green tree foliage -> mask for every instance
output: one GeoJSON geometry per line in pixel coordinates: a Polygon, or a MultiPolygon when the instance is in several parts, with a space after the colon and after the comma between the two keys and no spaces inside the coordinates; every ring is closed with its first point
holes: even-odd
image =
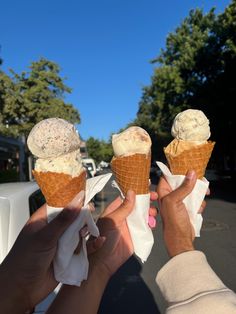
{"type": "Polygon", "coordinates": [[[98,163],[102,161],[110,162],[113,155],[113,151],[112,146],[110,142],[106,142],[103,140],[99,140],[92,137],[90,137],[86,142],[88,153],[91,158],[92,158],[98,163]]]}
{"type": "Polygon", "coordinates": [[[188,16],[174,32],[168,35],[165,48],[153,62],[157,66],[152,77],[150,86],[144,87],[139,109],[135,123],[145,128],[152,136],[155,158],[161,156],[162,146],[170,140],[170,131],[173,119],[176,114],[184,109],[191,108],[203,110],[210,120],[212,133],[212,137],[217,143],[215,152],[220,151],[222,156],[233,154],[235,150],[235,142],[233,138],[236,133],[236,125],[233,120],[234,101],[236,94],[235,76],[236,70],[236,0],[233,0],[222,14],[216,15],[213,9],[205,15],[201,9],[191,10],[188,16]]]}
{"type": "Polygon", "coordinates": [[[64,93],[70,93],[71,89],[64,84],[64,79],[59,76],[60,67],[55,63],[42,58],[38,61],[32,62],[29,72],[22,72],[20,75],[11,70],[9,75],[0,70],[0,130],[1,134],[4,134],[16,137],[23,134],[26,135],[36,123],[43,119],[51,117],[61,117],[73,123],[80,123],[80,116],[78,111],[70,104],[65,103],[64,98],[64,93]]]}

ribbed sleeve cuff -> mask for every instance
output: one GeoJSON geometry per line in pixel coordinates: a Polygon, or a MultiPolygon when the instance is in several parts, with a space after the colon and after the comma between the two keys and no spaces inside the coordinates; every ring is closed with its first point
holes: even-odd
{"type": "Polygon", "coordinates": [[[225,288],[225,286],[221,280],[217,276],[208,264],[205,256],[202,252],[198,251],[190,251],[178,255],[174,257],[166,264],[162,268],[157,274],[156,281],[165,299],[170,303],[174,302],[178,302],[186,300],[199,293],[214,290],[225,288]]]}

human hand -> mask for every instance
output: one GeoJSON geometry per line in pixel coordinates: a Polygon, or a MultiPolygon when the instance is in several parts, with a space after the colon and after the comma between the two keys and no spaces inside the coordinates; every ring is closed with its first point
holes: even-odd
{"type": "MultiPolygon", "coordinates": [[[[99,228],[101,236],[95,239],[91,237],[87,243],[87,247],[89,262],[89,271],[87,280],[83,281],[80,287],[68,285],[63,285],[47,312],[47,314],[62,314],[67,313],[70,307],[70,314],[75,314],[79,312],[90,314],[97,313],[100,302],[107,283],[112,275],[133,253],[133,246],[126,222],[126,218],[131,212],[134,207],[135,201],[135,193],[129,190],[124,201],[119,197],[112,202],[105,210],[99,219],[97,224],[99,228]]],[[[155,226],[155,216],[158,214],[154,207],[151,206],[149,212],[149,224],[155,226]],[[150,220],[151,216],[154,220],[150,220]]],[[[157,200],[157,193],[151,191],[150,195],[151,201],[157,200]]],[[[88,236],[88,231],[86,227],[80,233],[81,237],[88,236]]]]}
{"type": "MultiPolygon", "coordinates": [[[[162,177],[159,182],[157,189],[158,195],[159,196],[160,212],[162,218],[163,224],[163,229],[164,239],[168,252],[171,257],[186,251],[194,250],[193,242],[195,235],[193,227],[190,221],[189,216],[183,201],[186,196],[190,194],[194,187],[197,179],[195,171],[188,171],[184,181],[181,186],[174,191],[172,191],[169,185],[166,180],[162,177]]],[[[203,202],[201,208],[198,212],[203,211],[205,206],[205,202],[203,202]]]]}
{"type": "MultiPolygon", "coordinates": [[[[5,301],[5,314],[10,313],[23,313],[31,309],[49,294],[58,284],[54,277],[52,262],[56,252],[58,239],[79,214],[81,208],[84,200],[84,192],[82,191],[72,201],[58,216],[49,223],[47,221],[46,204],[38,209],[31,217],[22,230],[10,252],[0,267],[1,286],[3,290],[1,289],[0,297],[2,298],[4,294],[9,294],[8,298],[9,300],[8,305],[5,301]]],[[[1,301],[1,309],[3,309],[1,301]]]]}
{"type": "MultiPolygon", "coordinates": [[[[94,253],[89,256],[91,267],[95,265],[101,267],[106,272],[108,277],[115,273],[122,264],[127,261],[130,256],[134,253],[133,245],[127,224],[126,219],[133,209],[135,204],[135,193],[129,190],[124,201],[119,197],[117,198],[107,207],[97,223],[101,236],[97,241],[100,241],[100,248],[94,253]],[[101,237],[103,243],[101,245],[101,237]]],[[[155,217],[157,213],[156,209],[151,206],[149,212],[149,223],[150,227],[155,227],[155,217]]],[[[157,200],[157,193],[151,193],[151,200],[157,200]]]]}

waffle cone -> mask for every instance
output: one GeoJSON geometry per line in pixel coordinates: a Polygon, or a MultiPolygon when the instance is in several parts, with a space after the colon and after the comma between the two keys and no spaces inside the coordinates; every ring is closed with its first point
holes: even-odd
{"type": "Polygon", "coordinates": [[[48,205],[55,207],[65,207],[80,191],[85,190],[86,180],[86,173],[84,170],[78,177],[73,177],[67,174],[62,173],[50,172],[40,172],[33,170],[33,174],[45,198],[48,205]]]}
{"type": "Polygon", "coordinates": [[[176,175],[180,174],[185,175],[188,170],[193,170],[197,173],[197,178],[200,179],[204,177],[207,165],[211,156],[215,143],[210,141],[199,145],[197,145],[192,142],[173,140],[168,146],[164,148],[164,152],[168,162],[171,172],[176,175]]]}
{"type": "Polygon", "coordinates": [[[133,155],[118,157],[113,157],[111,164],[111,168],[115,176],[116,180],[124,195],[126,195],[128,190],[133,190],[137,194],[145,194],[149,193],[149,180],[151,157],[149,153],[149,155],[143,154],[133,154],[133,155]]]}

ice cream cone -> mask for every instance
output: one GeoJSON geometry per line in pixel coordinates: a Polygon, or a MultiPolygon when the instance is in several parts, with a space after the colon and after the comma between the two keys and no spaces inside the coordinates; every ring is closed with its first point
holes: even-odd
{"type": "Polygon", "coordinates": [[[128,190],[133,190],[137,195],[149,193],[149,179],[151,158],[150,154],[146,155],[147,154],[140,154],[135,154],[130,155],[126,156],[114,157],[111,162],[111,167],[116,179],[116,180],[124,195],[126,194],[128,190]]]}
{"type": "Polygon", "coordinates": [[[172,174],[177,175],[181,175],[179,174],[185,175],[188,170],[195,170],[198,180],[204,177],[207,165],[211,156],[211,154],[215,144],[215,142],[209,141],[205,143],[197,145],[192,142],[184,141],[179,141],[175,139],[168,146],[164,148],[164,152],[168,162],[172,174]]]}
{"type": "Polygon", "coordinates": [[[54,207],[65,207],[80,191],[85,190],[86,180],[86,173],[84,170],[78,177],[73,177],[70,175],[62,173],[50,172],[51,171],[45,172],[40,172],[33,170],[33,174],[45,198],[48,205],[54,207]]]}

